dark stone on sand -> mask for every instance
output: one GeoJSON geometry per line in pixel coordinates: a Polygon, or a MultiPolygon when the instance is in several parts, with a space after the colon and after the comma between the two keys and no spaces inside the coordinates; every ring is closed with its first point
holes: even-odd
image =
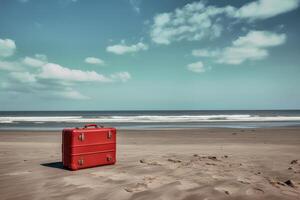
{"type": "Polygon", "coordinates": [[[168,161],[170,162],[177,163],[181,163],[183,161],[174,159],[169,158],[168,161]]]}
{"type": "Polygon", "coordinates": [[[291,187],[295,187],[295,185],[292,180],[288,180],[284,182],[285,184],[291,187]]]}
{"type": "Polygon", "coordinates": [[[141,159],[140,162],[141,163],[149,165],[161,165],[157,162],[155,161],[146,161],[145,159],[141,159]]]}
{"type": "Polygon", "coordinates": [[[298,164],[298,160],[293,160],[289,163],[292,164],[298,164]]]}
{"type": "Polygon", "coordinates": [[[217,161],[217,157],[215,156],[208,156],[207,158],[211,160],[217,161]]]}
{"type": "Polygon", "coordinates": [[[225,191],[225,194],[230,195],[229,191],[225,191]]]}
{"type": "Polygon", "coordinates": [[[226,155],[224,155],[224,158],[228,158],[228,156],[226,155]]]}
{"type": "Polygon", "coordinates": [[[292,170],[294,168],[290,167],[289,166],[288,170],[292,170]]]}
{"type": "Polygon", "coordinates": [[[234,132],[233,134],[232,132],[232,135],[236,135],[238,134],[234,132]]]}
{"type": "Polygon", "coordinates": [[[217,164],[213,163],[204,163],[207,165],[211,165],[215,166],[217,164]]]}
{"type": "Polygon", "coordinates": [[[198,157],[200,155],[196,154],[193,154],[194,157],[198,157]]]}

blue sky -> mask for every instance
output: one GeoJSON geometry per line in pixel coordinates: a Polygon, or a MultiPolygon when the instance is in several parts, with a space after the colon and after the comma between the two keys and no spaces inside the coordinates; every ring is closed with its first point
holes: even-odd
{"type": "Polygon", "coordinates": [[[199,1],[167,0],[154,1],[144,0],[112,0],[108,1],[92,0],[0,0],[0,110],[120,110],[175,109],[300,109],[300,58],[300,23],[299,0],[263,0],[199,1]]]}

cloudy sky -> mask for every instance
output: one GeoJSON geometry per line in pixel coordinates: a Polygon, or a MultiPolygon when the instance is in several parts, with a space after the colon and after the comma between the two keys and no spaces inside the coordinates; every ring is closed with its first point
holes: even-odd
{"type": "Polygon", "coordinates": [[[164,0],[155,1],[145,0],[112,0],[108,1],[94,0],[0,0],[0,110],[120,110],[153,109],[300,109],[300,17],[299,0],[208,0],[204,1],[164,0]]]}

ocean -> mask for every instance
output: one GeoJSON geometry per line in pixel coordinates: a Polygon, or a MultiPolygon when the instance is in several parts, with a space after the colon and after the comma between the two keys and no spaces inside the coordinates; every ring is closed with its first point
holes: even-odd
{"type": "Polygon", "coordinates": [[[300,110],[239,110],[215,111],[182,110],[178,111],[0,111],[0,130],[60,130],[67,127],[82,127],[86,124],[100,124],[100,125],[117,127],[119,129],[161,129],[184,128],[197,128],[201,127],[206,128],[212,127],[219,128],[258,128],[277,127],[300,126],[300,110]]]}

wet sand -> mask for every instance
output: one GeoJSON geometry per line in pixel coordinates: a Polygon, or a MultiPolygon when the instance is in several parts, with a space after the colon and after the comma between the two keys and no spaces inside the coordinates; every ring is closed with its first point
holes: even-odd
{"type": "Polygon", "coordinates": [[[177,130],[135,131],[118,131],[117,165],[92,168],[78,171],[69,171],[62,168],[61,159],[61,132],[24,132],[0,131],[0,199],[84,199],[150,199],[180,199],[184,200],[207,199],[300,199],[300,128],[277,128],[273,129],[196,129],[177,130]]]}

